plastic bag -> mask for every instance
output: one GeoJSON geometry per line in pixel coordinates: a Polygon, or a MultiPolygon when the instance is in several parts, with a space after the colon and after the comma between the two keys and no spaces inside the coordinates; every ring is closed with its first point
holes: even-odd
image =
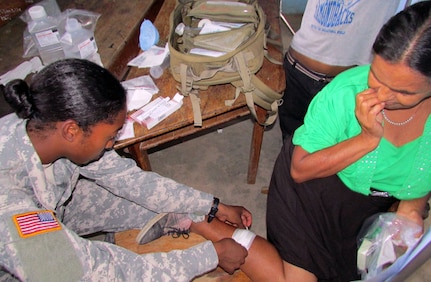
{"type": "Polygon", "coordinates": [[[100,16],[100,14],[84,10],[76,9],[67,9],[60,15],[59,26],[61,37],[60,41],[62,43],[66,58],[75,58],[86,59],[103,66],[100,57],[98,53],[98,49],[94,34],[97,22],[100,16]],[[66,29],[67,23],[71,20],[76,20],[75,22],[79,23],[80,29],[79,33],[81,34],[78,39],[73,37],[66,29]],[[82,40],[77,42],[73,40],[82,40]],[[72,49],[74,53],[70,54],[72,49]]]}
{"type": "MultiPolygon", "coordinates": [[[[103,66],[100,56],[97,52],[97,45],[94,38],[94,33],[98,19],[101,15],[100,14],[84,10],[76,9],[67,9],[61,13],[59,6],[55,0],[43,0],[36,5],[43,6],[48,16],[54,20],[57,24],[60,40],[62,44],[68,43],[72,44],[71,39],[67,37],[66,26],[68,19],[76,19],[82,28],[87,31],[91,40],[91,45],[87,44],[86,46],[91,46],[92,48],[87,47],[85,50],[85,58],[98,64],[103,66]]],[[[39,53],[27,27],[23,33],[24,51],[23,56],[24,58],[37,56],[39,53]]],[[[19,17],[28,24],[32,21],[27,8],[27,10],[19,17]]]]}
{"type": "Polygon", "coordinates": [[[29,14],[28,10],[33,6],[42,6],[45,10],[48,16],[55,18],[59,17],[61,13],[61,11],[56,1],[54,0],[43,0],[39,2],[38,2],[27,9],[20,17],[20,19],[27,23],[31,22],[32,20],[29,14]]]}
{"type": "Polygon", "coordinates": [[[358,236],[358,243],[357,266],[363,280],[371,279],[391,265],[395,260],[404,254],[407,250],[416,246],[420,238],[418,235],[422,231],[422,227],[406,218],[396,215],[396,213],[382,213],[371,217],[366,220],[358,236]]]}
{"type": "Polygon", "coordinates": [[[96,26],[98,20],[101,15],[101,14],[89,11],[77,9],[66,9],[65,11],[61,13],[60,18],[60,26],[63,30],[64,29],[67,19],[72,18],[74,18],[78,20],[82,27],[94,33],[96,26]]]}
{"type": "MultiPolygon", "coordinates": [[[[54,0],[43,0],[28,8],[25,12],[21,14],[20,19],[27,24],[32,21],[28,11],[31,7],[36,5],[43,6],[48,16],[57,20],[58,22],[61,14],[61,11],[56,1],[54,0]]],[[[32,39],[27,27],[23,33],[23,51],[24,49],[23,56],[24,58],[28,58],[36,56],[39,54],[36,46],[32,39]]]]}

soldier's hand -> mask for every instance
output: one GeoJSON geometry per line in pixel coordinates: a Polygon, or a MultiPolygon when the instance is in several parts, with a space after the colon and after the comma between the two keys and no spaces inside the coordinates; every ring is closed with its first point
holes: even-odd
{"type": "Polygon", "coordinates": [[[250,227],[252,224],[252,214],[245,208],[241,206],[236,206],[226,205],[222,203],[220,203],[218,212],[216,213],[216,217],[221,221],[240,228],[250,227]]]}
{"type": "Polygon", "coordinates": [[[231,274],[242,265],[245,261],[245,259],[248,254],[247,250],[242,246],[234,241],[234,240],[230,238],[226,238],[214,243],[214,246],[218,255],[219,261],[219,266],[223,269],[228,273],[231,274]]]}

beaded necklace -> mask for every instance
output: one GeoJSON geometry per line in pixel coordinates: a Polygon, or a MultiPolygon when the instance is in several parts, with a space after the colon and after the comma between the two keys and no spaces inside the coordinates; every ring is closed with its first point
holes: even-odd
{"type": "Polygon", "coordinates": [[[382,114],[385,120],[386,121],[390,124],[394,125],[395,126],[402,126],[412,121],[416,113],[415,111],[412,115],[413,116],[411,116],[406,120],[402,122],[395,122],[389,119],[385,113],[385,110],[382,110],[382,114]]]}

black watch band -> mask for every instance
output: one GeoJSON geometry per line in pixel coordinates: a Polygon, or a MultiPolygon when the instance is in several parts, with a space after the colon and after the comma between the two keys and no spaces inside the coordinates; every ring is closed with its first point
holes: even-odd
{"type": "Polygon", "coordinates": [[[209,213],[208,216],[207,222],[209,223],[214,219],[217,212],[218,212],[219,198],[214,197],[213,202],[213,204],[209,213]]]}

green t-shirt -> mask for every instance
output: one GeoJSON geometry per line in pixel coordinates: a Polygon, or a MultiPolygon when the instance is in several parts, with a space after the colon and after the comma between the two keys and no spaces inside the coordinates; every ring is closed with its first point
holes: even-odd
{"type": "MultiPolygon", "coordinates": [[[[387,191],[393,196],[399,199],[412,199],[425,196],[431,189],[431,118],[429,116],[422,136],[400,147],[396,147],[387,140],[382,138],[378,147],[341,171],[337,174],[346,186],[355,191],[366,195],[370,194],[370,187],[383,191],[387,191]]],[[[361,129],[354,113],[356,94],[368,88],[368,74],[371,66],[367,65],[353,68],[339,75],[319,93],[314,98],[309,107],[302,126],[295,131],[293,143],[300,146],[305,150],[311,153],[329,147],[359,134],[361,129]]]]}

